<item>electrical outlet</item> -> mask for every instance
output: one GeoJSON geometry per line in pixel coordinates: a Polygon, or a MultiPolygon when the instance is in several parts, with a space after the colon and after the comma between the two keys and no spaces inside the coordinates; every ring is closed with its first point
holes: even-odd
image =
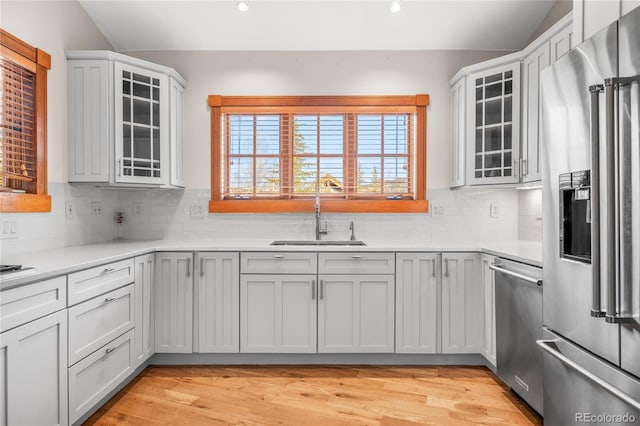
{"type": "Polygon", "coordinates": [[[430,206],[429,205],[432,216],[444,216],[444,206],[441,204],[436,203],[431,203],[430,206]]]}
{"type": "Polygon", "coordinates": [[[0,236],[1,239],[18,239],[18,227],[17,222],[7,221],[8,222],[3,222],[0,228],[1,231],[0,236]]]}
{"type": "Polygon", "coordinates": [[[135,216],[140,216],[144,214],[144,204],[141,202],[134,202],[132,206],[133,214],[135,216]]]}
{"type": "Polygon", "coordinates": [[[498,218],[499,216],[499,206],[498,202],[494,201],[495,202],[491,202],[490,207],[490,217],[493,218],[498,218]]]}
{"type": "Polygon", "coordinates": [[[91,215],[96,216],[101,216],[103,212],[102,203],[98,201],[93,201],[95,202],[91,202],[91,215]]]}
{"type": "Polygon", "coordinates": [[[191,204],[190,207],[190,216],[193,218],[204,218],[205,216],[205,207],[201,204],[191,204]]]}
{"type": "Polygon", "coordinates": [[[75,214],[75,210],[71,201],[66,201],[65,204],[65,215],[66,219],[71,219],[75,214]]]}

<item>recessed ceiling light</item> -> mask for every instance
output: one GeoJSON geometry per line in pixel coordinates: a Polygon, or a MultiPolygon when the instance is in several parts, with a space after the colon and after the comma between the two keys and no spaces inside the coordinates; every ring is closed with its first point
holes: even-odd
{"type": "Polygon", "coordinates": [[[249,8],[249,4],[248,1],[244,0],[241,0],[237,2],[237,9],[242,12],[246,12],[249,8]]]}
{"type": "Polygon", "coordinates": [[[401,7],[400,0],[393,0],[390,6],[390,9],[391,13],[397,13],[400,11],[401,7]]]}

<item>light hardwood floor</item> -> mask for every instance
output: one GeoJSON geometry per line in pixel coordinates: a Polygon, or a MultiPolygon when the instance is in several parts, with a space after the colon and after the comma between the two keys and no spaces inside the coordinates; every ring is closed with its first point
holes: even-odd
{"type": "Polygon", "coordinates": [[[226,424],[259,425],[467,425],[477,424],[500,425],[540,425],[542,420],[506,388],[495,375],[484,367],[292,366],[200,366],[196,367],[149,367],[85,423],[89,425],[210,425],[226,424]]]}

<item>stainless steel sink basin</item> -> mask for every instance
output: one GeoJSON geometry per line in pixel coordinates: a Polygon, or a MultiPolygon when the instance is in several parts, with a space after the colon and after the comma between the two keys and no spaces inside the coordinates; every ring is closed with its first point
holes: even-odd
{"type": "Polygon", "coordinates": [[[366,245],[363,241],[357,240],[276,240],[269,245],[276,246],[364,246],[366,245]]]}

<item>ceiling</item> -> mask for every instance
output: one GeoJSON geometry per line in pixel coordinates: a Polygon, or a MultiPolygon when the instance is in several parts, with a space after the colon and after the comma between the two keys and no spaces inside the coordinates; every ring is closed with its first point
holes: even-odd
{"type": "Polygon", "coordinates": [[[519,50],[524,46],[552,7],[556,0],[401,0],[401,10],[396,15],[390,12],[391,0],[349,0],[345,1],[293,0],[249,0],[250,9],[246,12],[239,12],[235,0],[188,1],[184,0],[79,0],[84,9],[117,51],[156,50],[224,50],[279,51],[283,50],[304,51],[327,50],[419,50],[430,49],[519,50]]]}

